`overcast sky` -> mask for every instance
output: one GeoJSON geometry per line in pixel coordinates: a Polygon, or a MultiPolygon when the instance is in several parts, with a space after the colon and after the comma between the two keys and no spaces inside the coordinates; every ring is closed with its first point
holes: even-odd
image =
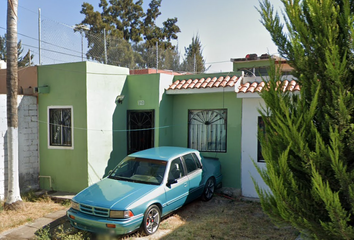
{"type": "MultiPolygon", "coordinates": [[[[259,4],[258,0],[163,0],[160,10],[162,14],[159,17],[157,23],[160,27],[162,22],[169,18],[178,17],[177,25],[180,27],[181,31],[178,35],[178,42],[173,43],[178,45],[182,56],[184,53],[184,48],[188,46],[191,42],[192,37],[198,34],[200,38],[203,48],[203,52],[206,62],[206,67],[211,66],[208,72],[226,72],[232,70],[230,59],[243,57],[249,53],[256,53],[259,55],[264,53],[277,54],[277,49],[271,39],[269,34],[260,22],[260,16],[256,8],[259,4]]],[[[79,23],[83,20],[84,15],[80,14],[81,6],[84,1],[76,0],[19,0],[18,17],[19,15],[18,30],[19,34],[24,34],[17,36],[27,45],[23,48],[32,48],[35,53],[38,44],[34,40],[38,39],[38,9],[41,9],[42,19],[49,19],[56,22],[63,23],[69,26],[79,23]],[[31,44],[28,40],[32,40],[31,44]]],[[[2,0],[0,3],[0,35],[3,36],[6,31],[6,18],[7,0],[2,0]]],[[[98,6],[99,0],[85,0],[94,6],[95,10],[101,12],[98,6]]],[[[279,11],[281,5],[280,0],[272,0],[275,9],[279,11]]],[[[146,10],[150,1],[145,0],[143,5],[146,10]]]]}

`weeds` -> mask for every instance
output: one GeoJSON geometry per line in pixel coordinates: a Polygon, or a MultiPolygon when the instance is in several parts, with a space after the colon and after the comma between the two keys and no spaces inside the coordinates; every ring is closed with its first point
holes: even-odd
{"type": "Polygon", "coordinates": [[[21,196],[24,205],[22,210],[6,211],[4,209],[4,202],[0,202],[0,233],[6,230],[17,227],[26,223],[31,222],[36,219],[44,216],[49,213],[63,209],[68,208],[57,203],[54,203],[47,194],[42,195],[40,196],[33,191],[29,191],[21,196]]]}
{"type": "MultiPolygon", "coordinates": [[[[123,240],[138,239],[147,239],[151,240],[163,239],[167,240],[172,239],[253,239],[294,239],[298,236],[298,232],[291,227],[283,228],[277,228],[263,212],[259,203],[255,202],[241,201],[231,201],[220,197],[216,197],[208,202],[195,201],[178,210],[171,215],[163,219],[159,229],[154,235],[148,236],[141,235],[139,231],[135,233],[115,238],[107,236],[97,236],[88,232],[78,230],[72,227],[67,219],[60,223],[59,227],[46,227],[41,229],[36,232],[36,240],[84,240],[89,239],[104,240],[119,239],[123,240]]],[[[38,216],[34,216],[32,212],[38,213],[46,208],[44,215],[50,212],[57,211],[46,207],[50,205],[56,208],[63,209],[67,207],[70,201],[61,203],[47,202],[45,197],[36,199],[31,193],[26,200],[30,199],[35,202],[25,202],[27,208],[25,213],[24,222],[17,224],[22,225],[25,221],[38,218],[38,216]]],[[[6,219],[15,218],[14,222],[21,222],[18,220],[25,212],[12,212],[11,215],[17,215],[17,217],[8,215],[7,211],[0,211],[0,232],[9,227],[2,226],[6,219]]]]}
{"type": "Polygon", "coordinates": [[[36,240],[51,240],[50,228],[49,227],[45,227],[40,229],[36,232],[36,240]]]}
{"type": "Polygon", "coordinates": [[[69,207],[70,207],[71,203],[71,200],[67,200],[69,199],[65,200],[64,200],[60,202],[62,206],[69,207]]]}
{"type": "Polygon", "coordinates": [[[36,233],[36,240],[64,240],[90,240],[90,234],[86,232],[82,231],[78,231],[71,228],[66,228],[65,229],[63,225],[61,225],[56,229],[52,230],[48,227],[43,228],[38,230],[36,233]]]}

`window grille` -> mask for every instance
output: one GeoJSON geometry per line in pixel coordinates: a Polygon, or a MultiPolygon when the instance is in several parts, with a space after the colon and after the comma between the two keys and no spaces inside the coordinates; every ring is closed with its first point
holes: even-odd
{"type": "Polygon", "coordinates": [[[219,110],[189,110],[189,136],[188,147],[195,149],[205,152],[226,152],[226,148],[227,118],[227,109],[221,109],[219,110]]]}
{"type": "Polygon", "coordinates": [[[57,146],[72,147],[72,109],[70,108],[50,108],[49,111],[49,145],[52,146],[57,146]]]}

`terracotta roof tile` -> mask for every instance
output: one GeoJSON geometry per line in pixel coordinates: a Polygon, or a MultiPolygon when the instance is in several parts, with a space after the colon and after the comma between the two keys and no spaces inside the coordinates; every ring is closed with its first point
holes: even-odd
{"type": "Polygon", "coordinates": [[[197,89],[210,88],[232,87],[233,87],[239,79],[238,77],[234,75],[235,76],[230,76],[222,77],[224,76],[218,77],[210,77],[197,79],[179,80],[175,81],[166,89],[169,90],[197,89]]]}
{"type": "MultiPolygon", "coordinates": [[[[240,85],[236,91],[238,93],[248,93],[248,92],[252,93],[257,92],[261,92],[265,86],[265,82],[259,82],[261,83],[255,82],[251,83],[247,82],[248,83],[240,84],[240,85]]],[[[300,87],[298,83],[294,80],[290,81],[289,80],[285,80],[281,82],[277,82],[277,87],[281,86],[283,92],[288,91],[292,92],[296,91],[300,91],[300,87]]]]}
{"type": "Polygon", "coordinates": [[[187,80],[182,80],[181,82],[180,80],[176,88],[179,89],[181,89],[184,84],[186,81],[187,80]]]}

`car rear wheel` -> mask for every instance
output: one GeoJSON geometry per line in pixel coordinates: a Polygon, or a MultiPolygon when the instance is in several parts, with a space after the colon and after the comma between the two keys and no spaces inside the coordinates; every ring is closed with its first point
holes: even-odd
{"type": "Polygon", "coordinates": [[[143,230],[146,235],[150,235],[155,233],[158,229],[160,224],[161,218],[161,213],[159,207],[155,205],[151,205],[146,211],[144,215],[144,217],[142,225],[143,230]]]}
{"type": "Polygon", "coordinates": [[[208,201],[211,200],[214,194],[215,190],[215,182],[214,178],[209,178],[206,183],[204,189],[202,196],[202,200],[204,201],[208,201]]]}

